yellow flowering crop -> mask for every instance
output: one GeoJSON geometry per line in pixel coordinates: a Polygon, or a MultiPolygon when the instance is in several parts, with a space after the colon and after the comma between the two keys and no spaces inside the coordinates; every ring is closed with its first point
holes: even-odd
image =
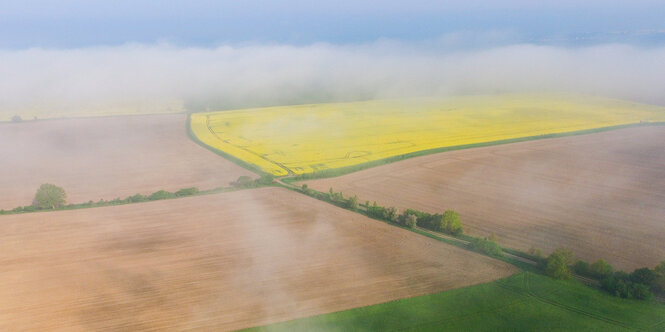
{"type": "Polygon", "coordinates": [[[623,101],[593,97],[583,97],[564,95],[489,95],[485,96],[467,96],[438,99],[409,99],[287,106],[191,114],[191,125],[193,132],[202,142],[275,175],[300,174],[326,169],[342,167],[428,149],[486,142],[547,134],[567,132],[648,121],[665,121],[665,108],[623,101]]]}

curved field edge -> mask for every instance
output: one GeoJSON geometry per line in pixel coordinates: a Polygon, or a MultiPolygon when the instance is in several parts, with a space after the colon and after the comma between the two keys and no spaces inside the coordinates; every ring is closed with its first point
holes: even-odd
{"type": "Polygon", "coordinates": [[[234,156],[214,147],[203,142],[199,139],[193,131],[192,127],[191,120],[193,113],[189,113],[191,114],[187,114],[186,129],[188,137],[194,142],[200,146],[230,161],[259,175],[271,175],[264,171],[257,166],[246,162],[241,159],[234,156]]]}
{"type": "MultiPolygon", "coordinates": [[[[292,182],[306,180],[327,178],[340,176],[367,169],[408,159],[423,156],[451,151],[507,144],[536,140],[554,138],[589,134],[634,127],[655,126],[664,126],[665,122],[635,123],[566,132],[524,137],[478,143],[428,149],[394,156],[349,166],[324,170],[317,172],[282,177],[285,182],[292,182]]],[[[197,144],[223,157],[236,164],[260,175],[272,175],[270,172],[266,172],[256,165],[249,163],[222,150],[202,142],[193,131],[191,123],[191,117],[193,114],[187,116],[187,135],[197,144]]]]}
{"type": "Polygon", "coordinates": [[[591,131],[601,128],[665,121],[665,107],[591,97],[558,97],[535,95],[482,95],[439,99],[435,98],[392,100],[374,100],[361,102],[300,105],[195,113],[191,114],[190,127],[199,140],[276,176],[309,174],[350,167],[402,156],[418,155],[422,151],[440,151],[445,148],[470,146],[492,142],[507,142],[555,136],[562,133],[591,131]]]}
{"type": "Polygon", "coordinates": [[[451,151],[492,146],[546,139],[582,135],[635,127],[658,126],[665,126],[665,122],[641,122],[634,123],[573,131],[531,136],[509,139],[445,147],[424,150],[395,156],[368,162],[350,166],[325,170],[317,172],[298,175],[284,178],[284,182],[289,182],[336,177],[371,168],[396,162],[412,158],[451,151]]]}
{"type": "Polygon", "coordinates": [[[310,331],[315,330],[338,331],[379,331],[402,330],[437,331],[443,330],[460,331],[533,330],[544,331],[589,331],[604,330],[621,331],[638,330],[657,331],[665,325],[665,306],[652,303],[617,298],[588,287],[575,280],[562,281],[527,272],[522,272],[507,278],[484,284],[348,310],[248,329],[243,331],[310,331]]]}

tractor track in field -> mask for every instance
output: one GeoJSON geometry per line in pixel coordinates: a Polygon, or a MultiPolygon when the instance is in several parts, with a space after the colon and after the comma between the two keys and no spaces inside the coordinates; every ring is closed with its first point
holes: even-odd
{"type": "Polygon", "coordinates": [[[222,142],[229,145],[246,152],[251,154],[268,162],[274,164],[288,172],[287,173],[287,176],[292,176],[296,174],[292,170],[281,163],[275,161],[253,151],[243,146],[237,145],[232,143],[228,140],[221,137],[218,134],[210,125],[210,115],[206,115],[206,127],[212,135],[222,142]]]}
{"type": "Polygon", "coordinates": [[[625,328],[631,330],[636,330],[637,328],[630,326],[623,322],[600,315],[583,310],[575,307],[563,304],[546,298],[538,295],[531,290],[529,284],[529,276],[528,272],[525,272],[523,281],[525,290],[528,295],[544,303],[548,304],[570,311],[592,318],[625,328]]]}

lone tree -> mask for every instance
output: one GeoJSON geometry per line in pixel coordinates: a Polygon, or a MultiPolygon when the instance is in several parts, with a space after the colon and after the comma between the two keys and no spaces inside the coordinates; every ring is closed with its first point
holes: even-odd
{"type": "Polygon", "coordinates": [[[548,258],[546,268],[546,274],[551,277],[557,279],[567,279],[571,277],[571,272],[568,266],[573,265],[574,257],[573,253],[569,250],[564,248],[559,248],[552,253],[548,258]]]}
{"type": "Polygon", "coordinates": [[[42,184],[37,191],[34,199],[33,206],[40,209],[55,209],[64,206],[66,199],[66,194],[63,188],[57,186],[52,184],[42,184]]]}

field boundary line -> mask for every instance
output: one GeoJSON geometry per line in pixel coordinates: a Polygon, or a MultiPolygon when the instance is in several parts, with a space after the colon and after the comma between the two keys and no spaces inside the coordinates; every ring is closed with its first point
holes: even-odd
{"type": "Polygon", "coordinates": [[[531,141],[582,135],[605,132],[615,130],[640,127],[665,126],[665,122],[658,122],[640,122],[572,131],[522,137],[500,140],[469,144],[458,145],[428,149],[408,153],[375,160],[354,165],[323,170],[318,172],[306,173],[293,176],[288,175],[283,177],[284,182],[293,182],[336,177],[375,167],[393,163],[413,158],[451,151],[470,149],[531,141]]]}
{"type": "Polygon", "coordinates": [[[269,173],[263,171],[257,166],[244,161],[241,159],[233,156],[221,150],[215,148],[209,145],[202,142],[194,133],[191,126],[191,113],[187,113],[186,130],[187,135],[193,142],[202,147],[232,162],[239,166],[244,168],[258,175],[268,175],[269,173]]]}
{"type": "MultiPolygon", "coordinates": [[[[253,151],[242,146],[237,145],[230,142],[224,139],[218,135],[210,125],[210,114],[206,114],[206,120],[205,125],[209,132],[219,141],[223,143],[245,152],[253,155],[257,157],[275,165],[287,171],[288,175],[294,175],[295,173],[290,169],[282,164],[268,158],[253,151]]],[[[189,122],[188,126],[191,130],[191,122],[189,122]]],[[[213,148],[217,150],[221,150],[214,147],[213,148]]],[[[191,116],[187,118],[191,120],[191,116]]],[[[260,167],[255,165],[255,167],[260,168],[260,167]]]]}

